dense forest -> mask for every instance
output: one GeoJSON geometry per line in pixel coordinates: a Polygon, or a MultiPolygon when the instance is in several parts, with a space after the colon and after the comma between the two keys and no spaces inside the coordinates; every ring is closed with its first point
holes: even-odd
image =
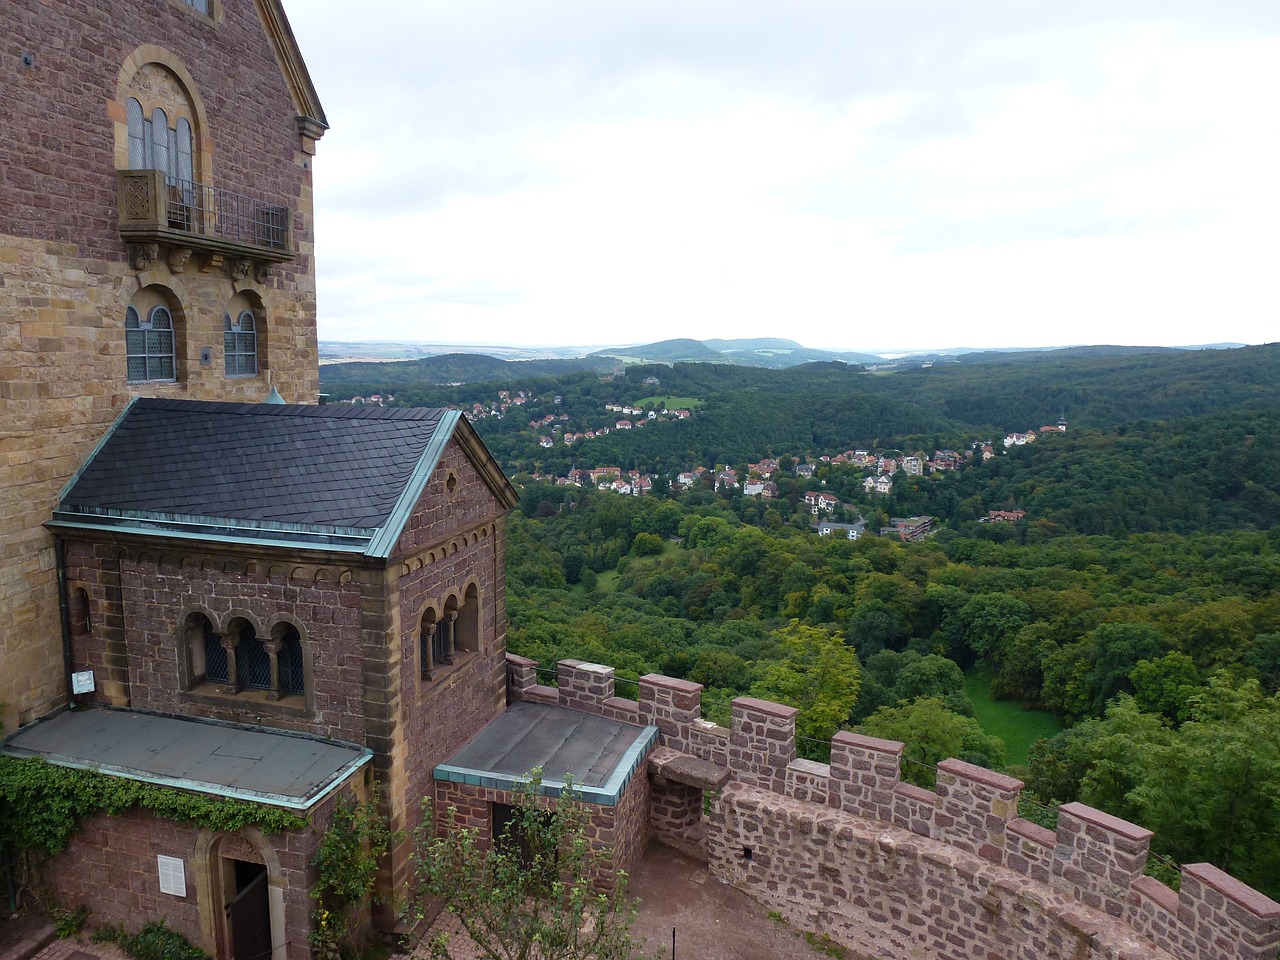
{"type": "MultiPolygon", "coordinates": [[[[1015,355],[880,376],[835,363],[773,371],[700,364],[631,368],[614,380],[587,373],[501,385],[528,394],[527,409],[475,424],[523,488],[523,501],[508,523],[509,648],[549,665],[566,655],[613,664],[625,678],[656,671],[704,683],[707,715],[724,720],[729,698],[746,693],[796,704],[805,751],[818,758],[832,731],[850,727],[907,742],[907,777],[928,783],[929,764],[951,755],[1015,772],[1044,804],[1079,799],[1156,830],[1155,849],[1179,861],[1210,861],[1275,897],[1280,889],[1280,347],[1096,356],[1015,355]],[[543,404],[578,417],[610,400],[631,403],[661,394],[696,401],[694,417],[572,447],[570,463],[642,467],[667,478],[695,463],[741,465],[771,454],[780,458],[776,497],[768,501],[702,481],[686,492],[655,482],[653,496],[631,497],[533,479],[559,451],[527,452],[528,422],[543,404]],[[852,446],[905,451],[957,448],[1057,420],[1069,418],[1069,432],[968,461],[962,469],[899,479],[886,497],[863,492],[864,470],[816,459],[852,446]],[[869,535],[855,541],[815,535],[803,493],[821,487],[868,517],[871,531],[891,515],[933,515],[936,533],[918,544],[869,535]],[[1062,730],[1017,756],[975,718],[972,677],[990,677],[984,696],[1055,715],[1062,730]],[[1014,523],[982,523],[988,510],[1018,508],[1027,514],[1014,523]],[[794,473],[804,459],[817,466],[810,478],[794,473]]],[[[494,385],[400,388],[395,401],[467,405],[494,385]]]]}

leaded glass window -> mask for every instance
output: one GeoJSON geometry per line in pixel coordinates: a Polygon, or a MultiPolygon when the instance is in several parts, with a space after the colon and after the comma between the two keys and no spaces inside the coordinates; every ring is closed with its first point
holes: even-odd
{"type": "Polygon", "coordinates": [[[267,690],[271,690],[271,664],[270,655],[259,637],[242,635],[236,649],[236,660],[239,685],[241,689],[247,688],[267,690]]]}
{"type": "Polygon", "coordinates": [[[126,102],[126,116],[129,145],[129,165],[131,169],[152,169],[164,171],[170,181],[184,181],[188,183],[194,180],[193,134],[189,120],[179,117],[171,128],[165,109],[157,107],[150,118],[146,117],[139,101],[130,97],[126,102]]]}
{"type": "Polygon", "coordinates": [[[305,676],[300,638],[296,629],[290,626],[285,634],[278,658],[278,663],[281,695],[303,695],[305,691],[305,676]]]}
{"type": "Polygon", "coordinates": [[[221,636],[214,633],[209,622],[205,620],[203,626],[204,631],[203,642],[205,659],[206,677],[208,682],[224,684],[230,683],[229,662],[227,650],[223,645],[221,636]]]}
{"type": "Polygon", "coordinates": [[[233,321],[230,314],[224,314],[224,345],[225,371],[228,376],[253,376],[257,374],[257,342],[256,319],[251,311],[246,310],[239,313],[237,319],[233,321]]]}
{"type": "Polygon", "coordinates": [[[437,624],[432,639],[432,662],[436,665],[442,664],[449,659],[450,649],[450,641],[452,633],[452,624],[448,619],[437,624]]]}
{"type": "Polygon", "coordinates": [[[129,382],[173,382],[176,378],[173,322],[169,310],[162,306],[155,306],[143,320],[135,307],[129,306],[126,312],[125,328],[126,334],[127,378],[129,382]]]}

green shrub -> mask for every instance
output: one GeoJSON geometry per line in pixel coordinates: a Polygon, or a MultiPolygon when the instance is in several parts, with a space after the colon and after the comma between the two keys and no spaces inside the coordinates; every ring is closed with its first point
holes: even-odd
{"type": "Polygon", "coordinates": [[[128,954],[136,960],[211,960],[209,955],[189,942],[182,934],[170,928],[162,921],[150,921],[137,934],[129,935],[120,930],[115,931],[115,942],[128,954]]]}

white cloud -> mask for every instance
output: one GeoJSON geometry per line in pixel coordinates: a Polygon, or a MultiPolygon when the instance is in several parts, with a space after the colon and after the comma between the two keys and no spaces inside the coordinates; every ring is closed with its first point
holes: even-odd
{"type": "Polygon", "coordinates": [[[1225,0],[1212,6],[1171,0],[1087,0],[1050,9],[1020,3],[862,2],[592,4],[571,0],[543,4],[383,2],[353,21],[334,0],[294,1],[289,13],[332,123],[315,162],[321,338],[516,343],[638,342],[669,337],[789,336],[813,346],[871,349],[1103,342],[1166,344],[1274,339],[1280,125],[1270,100],[1280,83],[1280,5],[1225,0]]]}

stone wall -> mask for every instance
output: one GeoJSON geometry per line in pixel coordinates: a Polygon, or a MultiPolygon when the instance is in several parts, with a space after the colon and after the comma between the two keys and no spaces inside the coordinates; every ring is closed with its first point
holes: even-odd
{"type": "Polygon", "coordinates": [[[403,833],[389,860],[387,882],[393,890],[407,880],[412,831],[422,822],[421,799],[434,796],[433,767],[445,761],[505,708],[505,509],[456,438],[446,446],[435,471],[396,546],[388,573],[390,584],[388,628],[396,655],[390,663],[388,702],[396,704],[394,737],[385,746],[386,772],[381,771],[394,827],[403,833]],[[453,663],[435,666],[431,679],[423,679],[419,654],[422,616],[430,608],[439,617],[450,599],[461,603],[469,587],[475,589],[479,606],[477,650],[456,652],[453,663]]]}
{"type": "MultiPolygon", "coordinates": [[[[593,880],[604,891],[613,888],[619,872],[631,873],[642,856],[649,840],[649,822],[648,783],[646,777],[636,776],[627,784],[614,806],[587,804],[590,816],[586,829],[587,841],[600,859],[600,868],[593,880]]],[[[513,791],[449,782],[438,782],[436,789],[436,807],[442,812],[441,829],[446,822],[443,812],[452,810],[456,826],[477,830],[479,839],[486,844],[493,841],[492,804],[516,805],[522,797],[513,791]]]]}
{"type": "Polygon", "coordinates": [[[514,698],[575,705],[577,709],[633,716],[660,729],[659,747],[649,756],[654,837],[705,853],[713,871],[800,927],[828,934],[861,957],[883,960],[968,960],[977,956],[1017,960],[1274,960],[1280,948],[1280,905],[1206,863],[1183,866],[1180,893],[1143,874],[1152,833],[1079,803],[1062,806],[1056,832],[1018,818],[1021,781],[954,759],[940,763],[935,791],[899,782],[900,743],[844,732],[834,735],[829,765],[795,758],[794,710],[751,698],[735,699],[728,732],[701,719],[699,685],[654,675],[641,678],[636,702],[614,698],[612,669],[562,660],[556,688],[537,684],[535,661],[508,657],[509,688],[514,698]],[[707,820],[700,819],[702,789],[719,767],[724,781],[707,820]]]}
{"type": "Polygon", "coordinates": [[[309,960],[312,954],[308,939],[314,902],[308,893],[316,875],[310,863],[340,793],[333,794],[310,814],[316,828],[265,836],[252,827],[224,835],[162,818],[137,808],[112,816],[99,814],[83,822],[67,848],[54,859],[49,872],[58,902],[70,906],[81,904],[91,906],[93,925],[117,924],[134,933],[150,920],[162,920],[213,956],[230,955],[224,923],[223,857],[267,864],[274,947],[271,960],[309,960]],[[185,877],[185,897],[161,892],[157,856],[182,860],[185,877]]]}
{"type": "Polygon", "coordinates": [[[365,571],[296,562],[298,557],[251,559],[243,553],[165,552],[74,540],[67,544],[67,577],[70,591],[86,590],[89,608],[87,631],[73,637],[73,668],[93,671],[98,689],[85,700],[165,713],[205,717],[301,731],[364,745],[369,707],[364,691],[362,606],[368,594],[377,601],[381,580],[365,571]],[[298,627],[307,664],[307,697],[274,701],[267,691],[236,691],[222,684],[189,685],[183,623],[189,613],[204,613],[218,630],[235,617],[246,617],[266,636],[272,623],[284,618],[298,627]]]}
{"type": "Polygon", "coordinates": [[[314,402],[318,388],[312,210],[312,142],[298,136],[295,104],[252,0],[220,0],[217,20],[200,16],[184,3],[133,3],[121,0],[82,3],[10,0],[0,5],[0,30],[5,54],[0,76],[0,280],[0,584],[0,700],[7,729],[42,715],[65,700],[53,539],[43,527],[61,489],[132,395],[261,401],[273,386],[290,402],[314,402]],[[197,177],[238,193],[267,198],[291,209],[296,260],[236,280],[226,267],[162,257],[134,268],[118,228],[116,170],[128,164],[122,75],[154,57],[179,66],[189,77],[207,122],[197,141],[197,177]],[[163,291],[176,308],[178,383],[128,384],[123,325],[128,302],[143,287],[163,291]],[[223,369],[223,312],[236,293],[251,297],[265,323],[259,375],[229,380],[223,369]],[[199,362],[202,347],[212,348],[212,364],[199,362]]]}

